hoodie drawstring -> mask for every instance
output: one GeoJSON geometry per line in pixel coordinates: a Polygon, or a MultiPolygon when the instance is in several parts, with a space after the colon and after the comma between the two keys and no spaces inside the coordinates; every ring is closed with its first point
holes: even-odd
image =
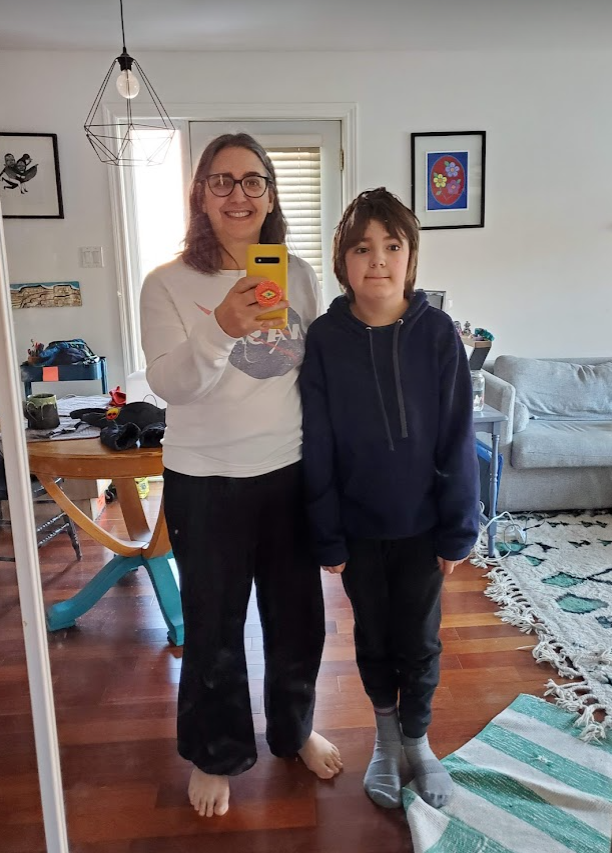
{"type": "MultiPolygon", "coordinates": [[[[405,439],[408,435],[406,415],[403,392],[401,382],[401,374],[399,354],[399,334],[404,321],[400,318],[395,325],[393,336],[393,360],[394,378],[401,428],[401,437],[405,439]]],[[[383,419],[390,451],[395,450],[390,427],[375,361],[372,326],[365,329],[368,332],[370,355],[379,403],[383,419]]]]}
{"type": "Polygon", "coordinates": [[[380,407],[390,450],[394,451],[394,444],[392,438],[390,426],[384,403],[382,392],[378,376],[374,354],[372,328],[368,326],[366,330],[368,334],[371,360],[380,407]]]}
{"type": "Polygon", "coordinates": [[[399,333],[404,320],[400,318],[397,322],[395,326],[393,338],[393,358],[394,374],[399,413],[401,428],[401,437],[406,438],[408,434],[407,429],[407,423],[403,393],[401,381],[401,372],[399,356],[399,333]]]}

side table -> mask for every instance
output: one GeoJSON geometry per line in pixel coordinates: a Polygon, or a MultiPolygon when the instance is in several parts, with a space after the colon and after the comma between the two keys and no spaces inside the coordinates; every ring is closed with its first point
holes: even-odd
{"type": "MultiPolygon", "coordinates": [[[[483,514],[483,520],[486,522],[496,517],[497,513],[497,498],[499,473],[498,466],[499,441],[502,424],[508,420],[506,415],[485,403],[484,410],[473,412],[474,433],[486,433],[492,436],[492,453],[489,476],[489,520],[483,514]]],[[[497,529],[497,523],[493,521],[488,528],[488,557],[495,557],[495,537],[497,529]]]]}

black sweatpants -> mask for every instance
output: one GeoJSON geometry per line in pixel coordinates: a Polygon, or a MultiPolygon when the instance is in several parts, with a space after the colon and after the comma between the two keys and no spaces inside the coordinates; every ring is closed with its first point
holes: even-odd
{"type": "Polygon", "coordinates": [[[388,708],[396,705],[399,692],[399,714],[403,732],[407,737],[420,737],[426,732],[431,719],[431,703],[439,678],[439,658],[442,647],[439,638],[441,615],[440,601],[443,576],[439,568],[431,534],[395,540],[350,540],[348,544],[350,557],[342,576],[344,587],[352,605],[355,617],[355,639],[357,662],[364,687],[375,708],[388,708]]]}
{"type": "Polygon", "coordinates": [[[178,752],[208,774],[236,775],[251,767],[257,758],[252,720],[244,645],[244,625],[253,579],[263,631],[265,667],[264,695],[268,745],[275,756],[293,756],[311,734],[316,682],[324,640],[324,616],[320,572],[308,542],[304,509],[301,463],[251,478],[195,477],[165,470],[164,503],[169,535],[180,576],[185,632],[178,700],[178,752]]]}

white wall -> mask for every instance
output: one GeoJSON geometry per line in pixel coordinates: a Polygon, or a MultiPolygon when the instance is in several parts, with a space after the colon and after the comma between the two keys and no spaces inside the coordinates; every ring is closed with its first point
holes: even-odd
{"type": "MultiPolygon", "coordinates": [[[[486,227],[482,229],[422,232],[419,286],[448,290],[454,301],[452,316],[489,329],[496,337],[493,354],[556,355],[612,355],[612,304],[610,235],[612,226],[612,171],[608,167],[612,134],[612,111],[608,107],[612,52],[467,53],[150,53],[137,56],[164,103],[356,102],[358,106],[358,189],[384,184],[410,202],[410,132],[487,130],[486,227]]],[[[2,130],[58,133],[65,221],[5,220],[11,282],[80,279],[83,293],[82,309],[28,309],[14,312],[19,353],[23,357],[31,336],[43,340],[80,336],[109,360],[111,386],[123,382],[107,170],[85,140],[82,124],[112,56],[98,53],[0,52],[0,79],[11,83],[0,88],[2,130]],[[103,245],[106,262],[104,269],[87,270],[78,268],[78,246],[103,245]]]]}

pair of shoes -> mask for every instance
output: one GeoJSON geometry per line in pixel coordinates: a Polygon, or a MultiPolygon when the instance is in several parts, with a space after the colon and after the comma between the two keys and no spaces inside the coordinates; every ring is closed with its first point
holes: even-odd
{"type": "Polygon", "coordinates": [[[137,401],[123,405],[118,410],[115,406],[108,409],[96,408],[80,409],[70,412],[70,418],[79,419],[91,425],[103,428],[112,423],[123,425],[133,423],[141,430],[150,425],[165,423],[166,410],[144,401],[137,401]]]}
{"type": "Polygon", "coordinates": [[[104,445],[114,450],[126,450],[137,446],[148,448],[160,446],[165,428],[166,410],[144,401],[138,401],[124,405],[120,408],[112,407],[108,409],[96,408],[75,410],[70,413],[70,417],[101,429],[100,438],[104,445]]]}
{"type": "Polygon", "coordinates": [[[148,448],[161,446],[161,442],[165,429],[165,423],[157,423],[149,424],[142,429],[136,424],[131,422],[119,424],[115,421],[111,421],[101,429],[100,439],[103,444],[111,449],[119,451],[138,446],[148,448]]]}

